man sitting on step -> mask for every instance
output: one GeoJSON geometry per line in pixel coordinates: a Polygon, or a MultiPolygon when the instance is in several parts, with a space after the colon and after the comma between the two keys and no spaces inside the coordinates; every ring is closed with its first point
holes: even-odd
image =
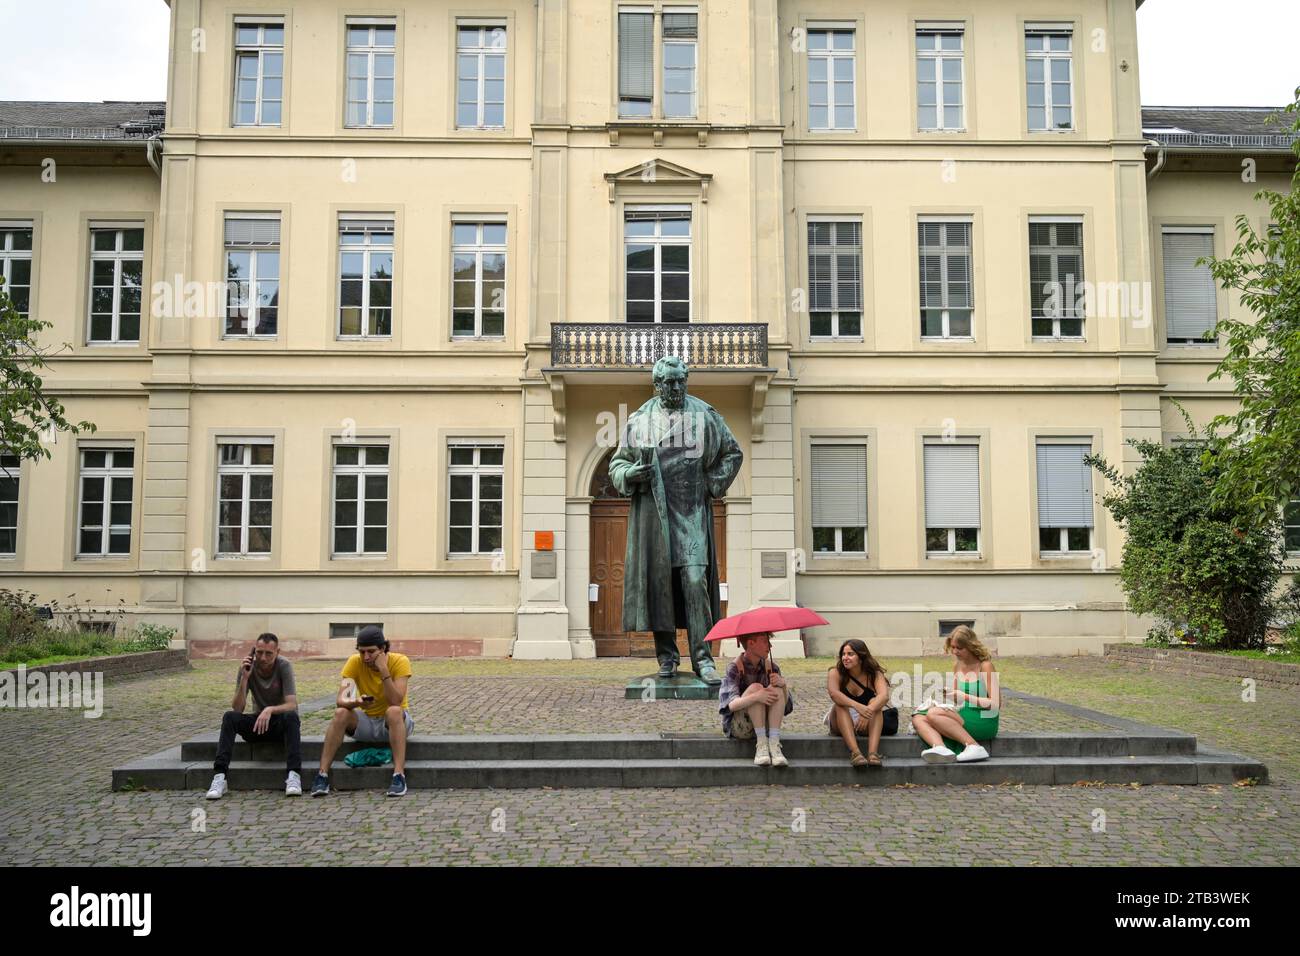
{"type": "Polygon", "coordinates": [[[341,672],[342,680],[336,702],[336,710],[323,741],[320,767],[311,789],[312,797],[320,797],[329,794],[329,769],[345,733],[359,742],[387,744],[393,752],[394,773],[386,796],[399,797],[406,793],[405,764],[406,742],[415,725],[408,711],[407,686],[412,671],[409,658],[399,653],[391,652],[380,627],[371,625],[362,629],[357,636],[357,652],[348,659],[341,672]]]}
{"type": "Polygon", "coordinates": [[[300,721],[297,706],[295,677],[290,662],[279,654],[278,637],[272,633],[262,633],[238,669],[235,693],[230,710],[224,714],[214,767],[215,775],[206,796],[211,800],[220,799],[228,789],[226,777],[233,751],[236,733],[249,742],[284,742],[288,772],[285,788],[286,795],[302,796],[301,770],[300,721]],[[254,698],[255,714],[244,714],[250,690],[254,698]]]}

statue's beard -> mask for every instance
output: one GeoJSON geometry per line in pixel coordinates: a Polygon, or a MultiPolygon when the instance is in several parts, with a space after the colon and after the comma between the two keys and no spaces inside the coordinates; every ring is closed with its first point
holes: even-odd
{"type": "Polygon", "coordinates": [[[680,396],[675,396],[669,393],[661,393],[659,397],[663,406],[671,410],[676,410],[682,408],[684,404],[684,395],[680,396]]]}

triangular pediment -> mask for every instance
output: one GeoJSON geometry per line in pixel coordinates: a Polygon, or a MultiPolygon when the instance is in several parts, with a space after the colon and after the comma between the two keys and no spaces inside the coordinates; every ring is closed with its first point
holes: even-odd
{"type": "Polygon", "coordinates": [[[621,171],[605,174],[606,181],[617,183],[643,183],[664,182],[701,184],[711,180],[712,174],[699,172],[662,159],[655,158],[635,165],[621,171]]]}
{"type": "Polygon", "coordinates": [[[609,185],[610,201],[613,201],[615,192],[621,185],[642,187],[658,185],[667,186],[692,186],[699,190],[703,198],[707,201],[707,190],[713,174],[699,172],[684,166],[661,159],[654,158],[616,172],[606,173],[604,177],[609,185]]]}

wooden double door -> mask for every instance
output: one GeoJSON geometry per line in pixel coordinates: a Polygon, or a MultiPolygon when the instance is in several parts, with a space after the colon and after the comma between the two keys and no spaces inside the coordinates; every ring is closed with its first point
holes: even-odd
{"type": "MultiPolygon", "coordinates": [[[[653,635],[648,632],[626,632],[622,630],[623,586],[630,498],[598,498],[592,501],[590,517],[590,582],[599,585],[598,599],[590,605],[591,625],[597,656],[621,656],[654,657],[653,635]]],[[[715,500],[713,504],[714,539],[721,582],[727,581],[725,508],[723,502],[715,500]]],[[[690,661],[685,630],[677,630],[677,644],[684,663],[690,661]]],[[[726,600],[722,602],[722,615],[728,614],[726,600]]]]}

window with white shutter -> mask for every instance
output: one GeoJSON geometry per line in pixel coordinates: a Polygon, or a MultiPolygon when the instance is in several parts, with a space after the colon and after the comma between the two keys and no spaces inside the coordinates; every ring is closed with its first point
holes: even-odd
{"type": "Polygon", "coordinates": [[[980,510],[979,445],[966,443],[927,442],[923,449],[926,552],[934,554],[979,552],[980,510]]]}
{"type": "Polygon", "coordinates": [[[12,557],[16,555],[21,464],[17,456],[9,454],[0,454],[0,557],[12,557]]]}
{"type": "Polygon", "coordinates": [[[1083,273],[1082,220],[1077,218],[1065,219],[1034,217],[1029,220],[1029,251],[1031,314],[1031,331],[1034,338],[1069,339],[1082,338],[1084,333],[1084,316],[1082,291],[1083,273]]]}
{"type": "Polygon", "coordinates": [[[1284,510],[1284,537],[1286,550],[1290,553],[1300,553],[1300,498],[1290,500],[1284,510]]]}
{"type": "Polygon", "coordinates": [[[1083,460],[1091,451],[1091,445],[1039,442],[1036,447],[1038,518],[1040,533],[1040,551],[1045,554],[1090,552],[1092,544],[1093,513],[1092,470],[1083,460]]]}
{"type": "Polygon", "coordinates": [[[619,116],[624,117],[649,117],[652,113],[654,89],[653,57],[654,37],[654,15],[651,10],[639,8],[620,8],[618,15],[619,69],[619,116]]]}
{"type": "Polygon", "coordinates": [[[957,339],[972,338],[973,325],[972,223],[968,221],[948,221],[923,219],[918,222],[918,240],[922,338],[957,339]]]}
{"type": "Polygon", "coordinates": [[[862,340],[862,224],[859,220],[839,221],[818,219],[808,221],[808,300],[810,336],[815,339],[839,339],[862,340]]]}
{"type": "Polygon", "coordinates": [[[813,444],[811,448],[811,503],[814,553],[822,555],[848,554],[865,556],[867,523],[867,448],[865,444],[813,444]]]}
{"type": "Polygon", "coordinates": [[[1167,342],[1171,344],[1191,344],[1214,345],[1205,335],[1217,325],[1217,299],[1215,283],[1208,266],[1196,264],[1200,258],[1213,255],[1213,227],[1163,227],[1162,242],[1164,273],[1164,300],[1167,342]]]}

